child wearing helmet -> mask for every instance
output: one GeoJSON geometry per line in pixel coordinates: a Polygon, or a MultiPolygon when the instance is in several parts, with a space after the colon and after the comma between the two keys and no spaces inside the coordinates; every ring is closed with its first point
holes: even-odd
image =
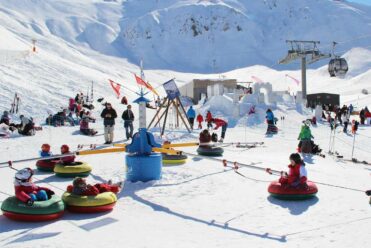
{"type": "Polygon", "coordinates": [[[78,177],[73,180],[73,185],[69,185],[67,188],[67,192],[68,192],[75,195],[86,196],[93,196],[106,192],[112,192],[116,194],[121,190],[121,183],[117,184],[111,184],[110,181],[107,183],[98,183],[94,185],[87,184],[85,179],[80,177],[78,177]]]}
{"type": "Polygon", "coordinates": [[[285,172],[281,172],[281,177],[279,180],[279,184],[280,182],[282,186],[287,186],[296,187],[301,186],[305,187],[307,186],[306,181],[307,183],[307,172],[306,170],[304,161],[303,161],[298,153],[294,153],[289,156],[290,164],[288,165],[289,169],[289,173],[285,172]]]}
{"type": "Polygon", "coordinates": [[[50,145],[45,143],[45,145],[44,143],[41,147],[40,156],[44,158],[44,157],[48,157],[52,156],[52,153],[50,151],[50,145]]]}
{"type": "Polygon", "coordinates": [[[70,152],[69,147],[69,146],[65,144],[61,146],[61,154],[64,155],[71,154],[70,156],[66,156],[61,158],[60,160],[61,164],[66,165],[70,165],[74,163],[75,159],[75,155],[70,152]]]}
{"type": "Polygon", "coordinates": [[[14,183],[15,189],[15,194],[17,198],[21,201],[25,203],[29,206],[33,205],[34,201],[45,201],[51,198],[51,196],[55,194],[54,193],[53,191],[45,187],[41,187],[37,186],[32,182],[33,170],[30,168],[24,168],[24,169],[17,171],[15,175],[15,179],[14,183]]]}

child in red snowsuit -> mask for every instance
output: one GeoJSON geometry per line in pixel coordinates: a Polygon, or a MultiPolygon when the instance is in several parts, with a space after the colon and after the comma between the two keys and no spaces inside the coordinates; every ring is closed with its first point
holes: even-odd
{"type": "Polygon", "coordinates": [[[289,156],[290,161],[289,168],[289,174],[281,172],[281,177],[279,180],[279,184],[280,182],[282,186],[290,186],[294,187],[301,186],[306,186],[307,178],[307,172],[305,168],[305,165],[303,161],[298,153],[294,153],[289,156]]]}
{"type": "Polygon", "coordinates": [[[15,179],[14,183],[15,189],[15,194],[17,198],[21,201],[25,203],[29,206],[33,205],[34,201],[45,201],[51,198],[51,196],[55,194],[54,193],[53,191],[45,187],[41,187],[37,186],[32,182],[33,170],[30,168],[25,168],[23,169],[18,171],[15,175],[15,179]]]}
{"type": "Polygon", "coordinates": [[[212,112],[208,111],[205,119],[207,123],[207,128],[212,128],[212,123],[211,123],[213,118],[211,113],[212,112]]]}
{"type": "MultiPolygon", "coordinates": [[[[75,155],[71,154],[70,156],[62,157],[60,160],[61,164],[66,165],[73,164],[75,160],[75,155]]],[[[70,154],[69,148],[68,145],[62,145],[61,148],[61,153],[62,155],[69,154],[70,154]]]]}
{"type": "Polygon", "coordinates": [[[201,129],[202,129],[202,123],[204,120],[202,115],[200,114],[198,114],[197,117],[197,122],[199,123],[198,128],[201,129]]]}
{"type": "Polygon", "coordinates": [[[114,184],[114,185],[109,183],[107,184],[102,183],[93,185],[87,184],[85,179],[81,178],[78,177],[73,180],[73,185],[69,185],[67,188],[67,192],[71,193],[75,195],[88,196],[93,196],[106,192],[112,192],[116,194],[120,191],[121,187],[121,184],[114,184]]]}

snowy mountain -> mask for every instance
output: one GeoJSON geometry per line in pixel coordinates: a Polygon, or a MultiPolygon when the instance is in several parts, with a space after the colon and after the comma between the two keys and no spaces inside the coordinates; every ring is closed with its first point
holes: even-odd
{"type": "MultiPolygon", "coordinates": [[[[319,40],[324,52],[330,52],[330,42],[339,41],[338,52],[344,52],[353,47],[369,46],[371,42],[371,23],[371,7],[343,1],[317,0],[249,0],[184,0],[180,1],[172,0],[161,1],[155,0],[105,1],[90,0],[78,1],[39,1],[16,0],[14,1],[2,1],[1,6],[2,15],[10,19],[16,25],[22,25],[25,31],[36,38],[40,36],[50,36],[57,37],[75,45],[87,47],[101,53],[128,59],[132,63],[138,64],[140,59],[144,59],[148,68],[157,69],[168,69],[187,72],[223,72],[233,69],[259,64],[270,66],[284,56],[287,49],[285,42],[286,39],[319,40]]],[[[325,62],[317,63],[317,67],[325,62]]]]}

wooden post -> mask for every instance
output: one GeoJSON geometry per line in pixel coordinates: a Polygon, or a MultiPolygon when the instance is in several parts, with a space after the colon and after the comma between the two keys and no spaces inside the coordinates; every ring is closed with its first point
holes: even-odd
{"type": "MultiPolygon", "coordinates": [[[[187,120],[187,121],[185,121],[178,108],[178,106],[176,106],[176,110],[177,112],[180,116],[188,131],[191,132],[190,128],[188,127],[188,123],[186,122],[188,122],[188,118],[186,116],[187,120]]],[[[175,104],[173,100],[172,99],[173,103],[174,104],[175,104]]]]}
{"type": "Polygon", "coordinates": [[[163,124],[163,128],[161,132],[161,135],[163,135],[165,130],[167,117],[169,108],[170,106],[170,98],[168,101],[168,105],[167,105],[165,113],[164,111],[165,115],[165,116],[163,124]]]}
{"type": "MultiPolygon", "coordinates": [[[[147,129],[151,129],[150,128],[152,124],[155,120],[160,112],[161,112],[162,108],[162,107],[166,101],[167,99],[168,98],[164,98],[162,105],[161,103],[159,108],[156,113],[156,114],[152,120],[151,120],[150,124],[149,124],[147,129]]],[[[156,123],[154,126],[158,125],[157,124],[161,119],[163,115],[163,113],[160,118],[156,123]]]]}

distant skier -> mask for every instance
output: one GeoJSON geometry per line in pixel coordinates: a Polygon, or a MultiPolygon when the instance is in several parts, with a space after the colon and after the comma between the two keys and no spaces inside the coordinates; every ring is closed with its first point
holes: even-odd
{"type": "Polygon", "coordinates": [[[202,123],[204,120],[202,115],[200,114],[197,115],[198,129],[202,129],[202,123]]]}
{"type": "Polygon", "coordinates": [[[194,120],[196,116],[196,113],[192,106],[191,105],[187,112],[187,117],[192,130],[193,130],[194,124],[194,120]]]}
{"type": "Polygon", "coordinates": [[[360,120],[360,124],[363,125],[365,124],[365,109],[361,109],[360,113],[359,114],[360,120]]]}
{"type": "Polygon", "coordinates": [[[275,118],[273,113],[271,109],[267,109],[266,114],[266,120],[268,125],[267,130],[267,134],[273,134],[277,133],[278,130],[274,123],[275,123],[275,118]]]}
{"type": "Polygon", "coordinates": [[[349,122],[349,115],[347,111],[346,111],[342,114],[341,118],[343,125],[343,132],[346,133],[347,133],[347,129],[349,122]]]}

